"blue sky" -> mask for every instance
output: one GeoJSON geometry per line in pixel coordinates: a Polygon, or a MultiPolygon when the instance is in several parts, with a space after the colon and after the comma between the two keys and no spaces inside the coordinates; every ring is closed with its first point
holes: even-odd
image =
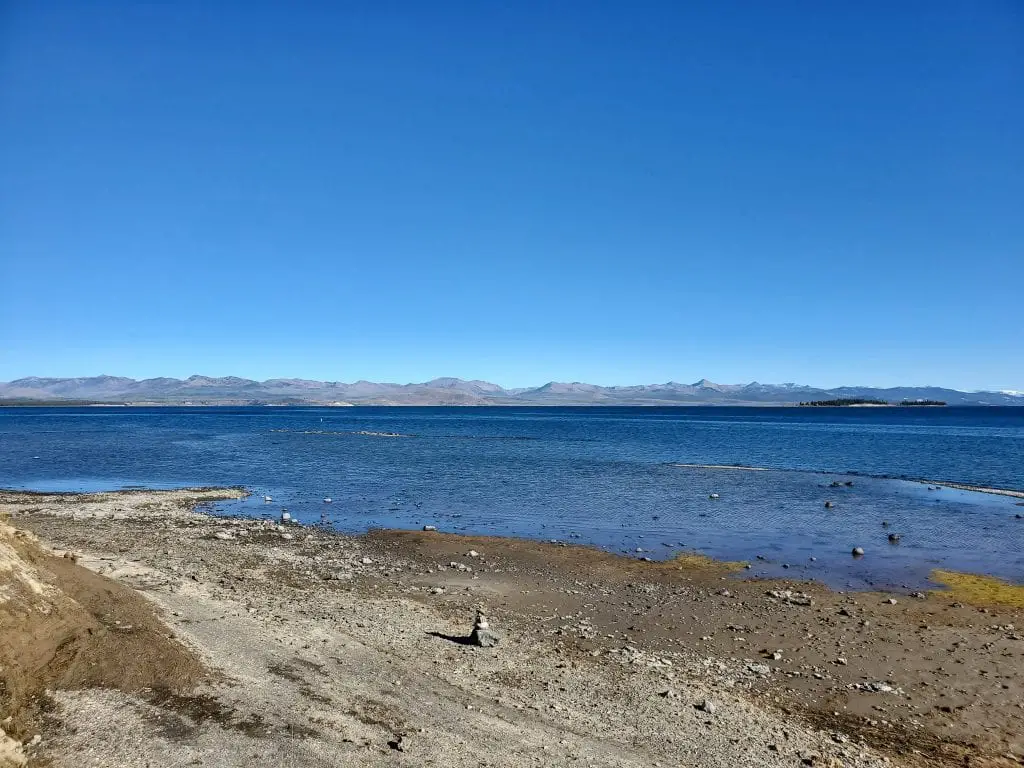
{"type": "Polygon", "coordinates": [[[444,375],[489,379],[510,386],[571,379],[607,384],[697,379],[838,384],[923,384],[1024,390],[1024,12],[1020,2],[582,2],[76,2],[0,2],[0,381],[27,375],[237,375],[409,381],[444,375]]]}

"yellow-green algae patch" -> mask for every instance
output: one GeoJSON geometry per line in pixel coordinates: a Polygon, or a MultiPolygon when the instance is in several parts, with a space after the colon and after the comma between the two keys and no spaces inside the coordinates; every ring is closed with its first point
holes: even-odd
{"type": "Polygon", "coordinates": [[[947,590],[933,592],[936,596],[953,597],[963,602],[980,605],[997,605],[1024,608],[1024,586],[1014,584],[994,577],[937,569],[931,572],[930,579],[946,586],[947,590]]]}
{"type": "Polygon", "coordinates": [[[743,569],[746,563],[742,562],[721,561],[696,552],[682,552],[672,559],[664,562],[664,565],[681,569],[698,570],[698,569],[728,571],[738,571],[743,569]]]}

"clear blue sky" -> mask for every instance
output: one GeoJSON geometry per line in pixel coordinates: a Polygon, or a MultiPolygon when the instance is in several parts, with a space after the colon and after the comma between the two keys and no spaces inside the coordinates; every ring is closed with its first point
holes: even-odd
{"type": "Polygon", "coordinates": [[[107,2],[0,0],[0,381],[27,375],[237,375],[409,381],[444,375],[489,379],[510,386],[574,379],[606,384],[698,379],[837,384],[923,384],[1024,390],[1024,5],[1017,0],[803,2],[487,2],[107,2]]]}

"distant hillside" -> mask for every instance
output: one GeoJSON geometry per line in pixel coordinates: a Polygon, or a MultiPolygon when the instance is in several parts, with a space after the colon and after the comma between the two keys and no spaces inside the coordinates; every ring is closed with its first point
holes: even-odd
{"type": "Polygon", "coordinates": [[[771,385],[758,383],[725,385],[703,379],[690,385],[676,382],[646,385],[604,386],[575,382],[551,382],[535,388],[506,389],[490,382],[441,377],[428,382],[404,384],[361,381],[350,383],[283,378],[258,381],[234,377],[215,378],[195,375],[186,379],[160,378],[140,380],[110,376],[78,378],[24,378],[0,384],[0,403],[21,404],[32,401],[159,404],[372,405],[783,405],[826,400],[875,400],[898,403],[910,401],[940,401],[951,405],[985,405],[1024,406],[1024,394],[1013,392],[964,392],[936,387],[901,387],[893,388],[847,387],[825,389],[793,384],[771,385]]]}

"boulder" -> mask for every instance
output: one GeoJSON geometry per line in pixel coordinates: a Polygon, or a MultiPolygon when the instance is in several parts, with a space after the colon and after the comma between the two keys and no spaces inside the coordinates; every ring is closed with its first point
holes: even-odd
{"type": "Polygon", "coordinates": [[[470,644],[482,647],[492,647],[498,644],[499,639],[495,634],[490,631],[488,622],[482,610],[478,609],[476,615],[473,628],[469,637],[470,644]]]}

